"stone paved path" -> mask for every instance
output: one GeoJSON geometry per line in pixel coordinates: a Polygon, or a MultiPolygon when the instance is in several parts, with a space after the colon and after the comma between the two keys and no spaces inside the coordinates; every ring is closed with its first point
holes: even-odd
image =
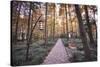
{"type": "Polygon", "coordinates": [[[52,49],[51,51],[46,58],[43,63],[44,64],[54,64],[65,63],[69,63],[70,61],[68,59],[68,55],[65,48],[64,44],[63,44],[61,39],[58,39],[58,40],[55,45],[52,49]]]}

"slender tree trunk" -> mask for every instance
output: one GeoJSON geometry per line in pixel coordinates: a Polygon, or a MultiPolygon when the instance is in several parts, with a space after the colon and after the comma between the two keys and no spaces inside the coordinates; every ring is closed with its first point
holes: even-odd
{"type": "Polygon", "coordinates": [[[29,47],[30,43],[29,44],[29,39],[30,27],[31,15],[31,7],[32,5],[30,1],[30,5],[29,14],[28,22],[27,35],[27,45],[26,56],[26,60],[28,60],[29,51],[29,47]]]}
{"type": "Polygon", "coordinates": [[[71,28],[70,33],[71,31],[71,38],[73,34],[73,28],[71,16],[71,10],[70,12],[71,5],[68,5],[69,15],[70,20],[69,18],[69,20],[71,24],[71,28]]]}
{"type": "Polygon", "coordinates": [[[53,24],[53,41],[55,37],[55,3],[54,5],[54,17],[53,21],[54,19],[53,24]]]}
{"type": "Polygon", "coordinates": [[[28,42],[28,48],[27,59],[25,60],[28,60],[29,49],[30,41],[31,43],[32,34],[36,26],[40,19],[42,15],[37,19],[37,22],[36,20],[35,24],[32,28],[30,32],[29,38],[27,44],[28,42]]]}
{"type": "Polygon", "coordinates": [[[53,26],[53,17],[51,13],[51,39],[53,35],[53,30],[52,32],[53,26]]]}
{"type": "Polygon", "coordinates": [[[75,38],[77,38],[77,22],[75,20],[75,38]]]}
{"type": "MultiPolygon", "coordinates": [[[[26,40],[24,39],[25,33],[26,32],[23,32],[25,30],[24,27],[25,18],[22,18],[22,22],[23,22],[21,27],[22,27],[22,33],[21,31],[22,37],[22,41],[26,40]]],[[[24,9],[24,17],[25,15],[25,10],[27,9],[24,9]]]]}
{"type": "MultiPolygon", "coordinates": [[[[32,11],[31,23],[31,29],[29,30],[32,30],[33,22],[33,13],[32,11]]],[[[32,36],[34,35],[31,35],[30,43],[31,42],[32,44],[32,36]]],[[[31,31],[30,33],[32,33],[31,31]]]]}
{"type": "Polygon", "coordinates": [[[63,19],[63,23],[62,21],[63,25],[63,34],[65,34],[65,29],[64,18],[63,19]]]}
{"type": "Polygon", "coordinates": [[[15,45],[17,41],[17,36],[18,28],[18,24],[20,17],[19,18],[21,8],[21,4],[23,3],[19,3],[19,9],[17,17],[16,27],[15,32],[15,45]]]}
{"type": "Polygon", "coordinates": [[[92,27],[89,21],[89,17],[88,14],[89,16],[88,11],[86,4],[84,7],[86,15],[86,19],[88,28],[88,33],[90,40],[91,47],[92,45],[94,48],[94,43],[95,45],[92,33],[92,27]]]}
{"type": "Polygon", "coordinates": [[[47,13],[48,5],[49,4],[45,3],[46,8],[45,15],[45,47],[47,44],[47,13]]]}
{"type": "Polygon", "coordinates": [[[93,8],[94,20],[94,24],[96,28],[96,41],[95,45],[97,42],[97,26],[96,22],[95,18],[96,20],[95,15],[95,10],[93,8]]]}
{"type": "Polygon", "coordinates": [[[91,52],[90,51],[88,41],[87,43],[86,33],[82,20],[80,9],[78,5],[75,5],[75,10],[79,24],[79,29],[80,27],[79,32],[80,30],[80,36],[82,40],[84,52],[85,52],[85,57],[86,61],[90,61],[91,59],[91,54],[90,56],[91,52]]]}
{"type": "Polygon", "coordinates": [[[67,8],[65,3],[65,7],[66,19],[66,34],[68,37],[68,24],[67,19],[68,21],[67,14],[67,8]]]}

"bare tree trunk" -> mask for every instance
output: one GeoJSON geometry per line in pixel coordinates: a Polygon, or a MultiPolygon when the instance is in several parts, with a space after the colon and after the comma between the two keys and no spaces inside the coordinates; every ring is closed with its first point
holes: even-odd
{"type": "MultiPolygon", "coordinates": [[[[28,45],[28,53],[29,55],[29,46],[31,41],[32,35],[33,32],[36,26],[42,15],[37,19],[37,21],[35,23],[34,27],[32,27],[29,37],[29,39],[27,43],[28,45]]],[[[28,57],[28,55],[26,56],[28,57]]],[[[29,58],[27,58],[27,59],[28,59],[29,58]]]]}
{"type": "Polygon", "coordinates": [[[77,22],[75,20],[75,38],[77,38],[77,22]]]}
{"type": "Polygon", "coordinates": [[[53,27],[53,41],[55,37],[55,3],[54,6],[54,16],[53,27]]]}
{"type": "Polygon", "coordinates": [[[67,8],[65,3],[65,7],[66,19],[66,34],[68,37],[68,24],[67,19],[68,21],[67,14],[67,8]]]}
{"type": "Polygon", "coordinates": [[[19,9],[17,17],[16,27],[15,32],[15,45],[17,41],[17,34],[18,28],[18,24],[20,17],[19,18],[21,8],[21,4],[23,3],[19,3],[19,9]]]}
{"type": "Polygon", "coordinates": [[[75,5],[75,10],[79,24],[79,29],[80,27],[79,32],[80,30],[80,36],[82,40],[84,52],[85,52],[85,57],[86,61],[90,61],[91,59],[91,54],[90,56],[91,52],[90,51],[88,41],[87,43],[86,33],[82,20],[80,9],[78,5],[75,5]]]}
{"type": "MultiPolygon", "coordinates": [[[[26,40],[24,39],[25,33],[26,32],[23,32],[25,30],[24,27],[25,18],[23,18],[22,21],[23,22],[21,27],[22,27],[22,33],[21,31],[22,37],[22,41],[26,40]]],[[[25,10],[27,9],[24,9],[24,17],[25,15],[25,10]]]]}
{"type": "Polygon", "coordinates": [[[53,15],[51,13],[51,39],[53,35],[53,15]]]}
{"type": "Polygon", "coordinates": [[[71,10],[70,12],[71,5],[68,5],[69,15],[70,20],[69,18],[69,20],[71,24],[71,28],[70,33],[71,31],[71,38],[73,34],[73,28],[71,16],[71,10]]]}
{"type": "MultiPolygon", "coordinates": [[[[32,11],[31,23],[31,29],[29,30],[32,30],[33,22],[33,13],[32,11]]],[[[31,42],[32,44],[32,36],[34,35],[31,35],[30,43],[31,42]]],[[[32,33],[31,31],[30,33],[32,33]]],[[[33,6],[33,8],[34,8],[34,7],[33,6]]]]}
{"type": "Polygon", "coordinates": [[[64,19],[64,17],[62,22],[63,24],[63,34],[65,34],[65,28],[64,19]]]}
{"type": "Polygon", "coordinates": [[[96,22],[95,18],[96,20],[95,15],[95,10],[93,8],[94,20],[94,24],[96,28],[96,41],[95,45],[97,42],[97,26],[96,22]]]}
{"type": "Polygon", "coordinates": [[[45,7],[46,5],[45,17],[45,47],[47,44],[47,14],[48,4],[46,2],[45,7]]]}
{"type": "Polygon", "coordinates": [[[27,45],[26,56],[26,60],[28,60],[29,50],[29,43],[30,45],[29,40],[30,27],[31,15],[31,7],[32,5],[30,1],[30,5],[29,14],[28,22],[27,35],[27,45]]]}
{"type": "Polygon", "coordinates": [[[89,21],[89,17],[88,14],[89,16],[88,11],[86,4],[84,7],[86,15],[86,19],[88,28],[88,34],[90,39],[90,43],[92,47],[94,47],[94,43],[95,45],[92,33],[92,27],[89,21]]]}

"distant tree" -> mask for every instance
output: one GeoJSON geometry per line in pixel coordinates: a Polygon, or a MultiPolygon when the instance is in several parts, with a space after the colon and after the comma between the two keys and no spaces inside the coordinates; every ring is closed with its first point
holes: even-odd
{"type": "Polygon", "coordinates": [[[54,14],[53,12],[54,16],[53,14],[54,17],[53,22],[53,41],[55,37],[55,4],[53,5],[54,9],[54,14]]]}
{"type": "Polygon", "coordinates": [[[22,2],[18,2],[18,6],[19,6],[17,18],[16,24],[15,35],[15,45],[17,41],[17,37],[18,29],[18,24],[20,17],[19,18],[20,14],[20,13],[22,2]]]}
{"type": "Polygon", "coordinates": [[[52,12],[51,17],[51,37],[53,37],[53,6],[51,4],[52,9],[51,7],[52,12]]]}
{"type": "Polygon", "coordinates": [[[65,8],[66,20],[66,34],[68,37],[68,22],[67,11],[67,6],[66,8],[67,5],[65,3],[65,8]]]}
{"type": "Polygon", "coordinates": [[[70,34],[72,38],[73,32],[73,28],[71,16],[71,7],[73,6],[69,5],[68,6],[69,14],[69,18],[70,26],[71,30],[70,28],[70,34]]]}
{"type": "Polygon", "coordinates": [[[48,7],[48,3],[45,3],[45,8],[46,6],[45,11],[45,47],[47,44],[47,15],[48,7]]]}

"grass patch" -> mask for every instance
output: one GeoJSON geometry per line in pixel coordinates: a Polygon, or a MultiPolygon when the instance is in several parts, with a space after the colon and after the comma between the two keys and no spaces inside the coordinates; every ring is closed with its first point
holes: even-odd
{"type": "Polygon", "coordinates": [[[35,42],[31,44],[30,43],[29,56],[29,60],[27,61],[25,61],[26,53],[26,44],[17,45],[18,46],[14,45],[16,46],[13,46],[12,56],[13,54],[12,59],[12,64],[13,66],[17,66],[30,65],[38,65],[42,63],[43,63],[43,62],[45,58],[48,54],[56,42],[57,39],[53,40],[48,40],[48,41],[47,45],[44,44],[44,40],[40,40],[35,42]]]}

